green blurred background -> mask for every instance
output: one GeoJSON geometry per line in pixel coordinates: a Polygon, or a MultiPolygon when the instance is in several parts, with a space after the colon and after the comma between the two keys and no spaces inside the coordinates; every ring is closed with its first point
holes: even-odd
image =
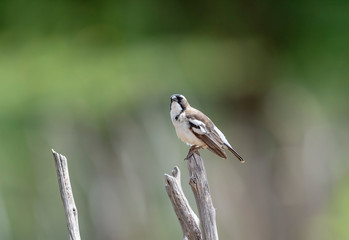
{"type": "Polygon", "coordinates": [[[183,93],[192,105],[206,113],[226,135],[230,142],[247,161],[241,165],[231,154],[226,162],[206,150],[201,152],[205,162],[216,212],[220,239],[305,240],[349,239],[349,201],[349,110],[348,106],[349,72],[349,1],[249,1],[184,1],[138,0],[122,1],[60,0],[44,1],[2,0],[0,4],[0,240],[34,239],[43,240],[67,239],[65,217],[59,193],[51,148],[67,156],[75,198],[78,208],[82,239],[128,240],[139,239],[182,239],[181,230],[165,190],[163,174],[171,172],[173,166],[178,165],[182,171],[183,189],[195,209],[195,202],[188,184],[188,175],[184,158],[189,148],[178,140],[169,117],[169,96],[175,93],[183,93]]]}

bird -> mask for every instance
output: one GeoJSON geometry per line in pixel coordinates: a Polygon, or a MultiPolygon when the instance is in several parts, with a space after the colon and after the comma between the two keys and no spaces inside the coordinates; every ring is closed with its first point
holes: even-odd
{"type": "Polygon", "coordinates": [[[200,111],[190,106],[186,98],[180,94],[174,94],[171,96],[170,113],[171,119],[176,131],[178,138],[191,147],[186,158],[187,159],[195,152],[197,152],[200,148],[207,149],[211,151],[220,157],[226,159],[227,157],[225,150],[226,149],[233,153],[240,162],[244,163],[244,160],[232,147],[224,135],[206,115],[200,111]]]}

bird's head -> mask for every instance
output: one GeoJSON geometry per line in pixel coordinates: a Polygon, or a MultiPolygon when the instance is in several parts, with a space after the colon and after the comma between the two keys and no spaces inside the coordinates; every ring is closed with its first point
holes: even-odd
{"type": "Polygon", "coordinates": [[[179,94],[175,94],[171,96],[171,106],[170,104],[171,109],[174,113],[178,114],[186,109],[189,105],[188,101],[187,100],[183,95],[179,94]]]}

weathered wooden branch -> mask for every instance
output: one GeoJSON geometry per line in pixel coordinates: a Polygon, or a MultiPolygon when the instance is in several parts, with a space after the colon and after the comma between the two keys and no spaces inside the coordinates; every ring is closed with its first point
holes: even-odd
{"type": "Polygon", "coordinates": [[[165,174],[166,188],[169,197],[171,201],[176,214],[181,226],[183,234],[183,240],[201,240],[202,236],[201,231],[199,225],[199,219],[191,208],[184,194],[181,186],[181,182],[180,178],[181,176],[179,168],[175,166],[172,172],[172,176],[165,174]]]}
{"type": "Polygon", "coordinates": [[[218,240],[218,235],[215,214],[215,209],[213,206],[208,183],[205,169],[203,161],[198,152],[194,152],[187,160],[187,164],[190,177],[189,183],[195,196],[196,202],[198,208],[201,226],[201,231],[198,227],[197,217],[190,207],[188,202],[182,190],[180,179],[180,172],[177,166],[172,172],[172,176],[165,174],[166,184],[166,189],[182,228],[184,239],[189,239],[218,240]]]}
{"type": "Polygon", "coordinates": [[[198,152],[194,152],[187,161],[188,168],[190,177],[190,181],[189,183],[195,196],[196,202],[198,208],[201,225],[202,234],[204,240],[218,240],[218,233],[216,223],[216,214],[215,209],[213,205],[212,200],[210,193],[209,186],[203,160],[198,152]]]}
{"type": "Polygon", "coordinates": [[[78,220],[78,212],[75,203],[69,176],[67,160],[66,157],[56,152],[52,148],[53,157],[54,157],[57,175],[61,196],[63,203],[65,211],[66,218],[69,237],[70,240],[81,240],[80,236],[78,220]]]}

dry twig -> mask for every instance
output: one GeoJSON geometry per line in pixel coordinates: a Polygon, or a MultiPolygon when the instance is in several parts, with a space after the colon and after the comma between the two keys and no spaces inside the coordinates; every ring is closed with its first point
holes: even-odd
{"type": "Polygon", "coordinates": [[[80,240],[79,226],[78,221],[78,212],[75,203],[69,176],[67,160],[66,157],[56,152],[52,148],[53,157],[54,157],[57,175],[61,196],[63,203],[65,211],[66,218],[69,237],[70,240],[80,240]]]}
{"type": "Polygon", "coordinates": [[[177,166],[172,172],[172,176],[165,174],[166,185],[166,189],[182,228],[184,239],[193,240],[201,239],[206,240],[218,240],[218,235],[215,214],[215,209],[213,206],[208,183],[205,169],[203,161],[198,152],[194,152],[187,160],[187,164],[190,177],[190,185],[194,194],[200,217],[201,229],[198,227],[199,223],[195,214],[191,208],[182,190],[180,179],[180,172],[177,166]]]}

